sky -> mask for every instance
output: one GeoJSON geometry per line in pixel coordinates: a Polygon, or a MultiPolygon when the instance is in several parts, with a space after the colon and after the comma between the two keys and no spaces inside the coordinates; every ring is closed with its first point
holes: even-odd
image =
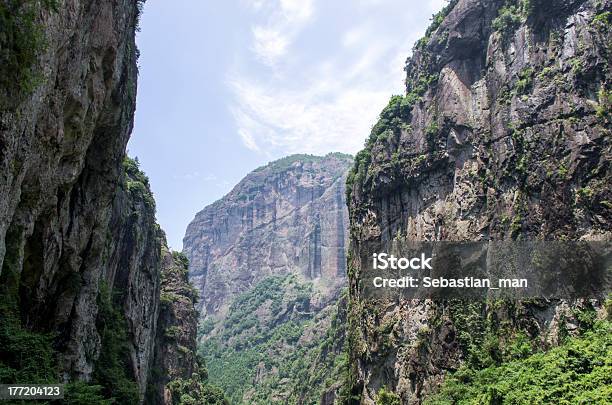
{"type": "Polygon", "coordinates": [[[157,220],[165,231],[171,248],[181,250],[185,229],[197,212],[226,194],[250,171],[271,161],[293,153],[325,154],[331,152],[356,153],[361,149],[378,115],[392,94],[404,94],[404,63],[416,41],[423,35],[432,15],[446,4],[446,0],[147,0],[136,39],[140,52],[137,108],[134,129],[128,148],[129,155],[137,158],[149,178],[157,203],[157,220]]]}

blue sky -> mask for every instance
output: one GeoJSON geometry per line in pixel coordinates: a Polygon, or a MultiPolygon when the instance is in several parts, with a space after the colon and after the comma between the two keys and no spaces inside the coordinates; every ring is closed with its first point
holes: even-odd
{"type": "Polygon", "coordinates": [[[139,158],[143,170],[149,175],[157,203],[157,218],[166,232],[171,247],[180,251],[186,226],[198,211],[223,196],[250,171],[272,160],[294,153],[322,154],[337,151],[353,154],[360,150],[377,116],[392,94],[403,93],[403,65],[414,43],[424,32],[432,15],[446,4],[445,0],[182,0],[174,1],[148,0],[145,6],[137,41],[141,53],[138,98],[135,127],[128,148],[130,155],[139,158]]]}

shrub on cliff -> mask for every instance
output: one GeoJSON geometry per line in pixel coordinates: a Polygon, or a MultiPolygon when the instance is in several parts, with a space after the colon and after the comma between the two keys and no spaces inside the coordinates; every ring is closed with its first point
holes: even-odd
{"type": "Polygon", "coordinates": [[[612,379],[610,372],[612,365],[612,323],[605,321],[599,321],[594,324],[593,330],[587,332],[582,336],[568,339],[564,344],[547,352],[542,352],[512,361],[504,362],[481,369],[466,364],[455,373],[447,378],[437,395],[432,396],[425,404],[431,405],[487,403],[511,404],[560,403],[575,404],[583,403],[596,404],[605,404],[612,395],[612,379]]]}
{"type": "Polygon", "coordinates": [[[44,32],[37,19],[42,10],[57,10],[57,0],[0,0],[0,88],[2,92],[6,91],[6,96],[13,97],[17,94],[29,94],[36,84],[37,79],[34,68],[39,52],[43,49],[45,42],[44,32]]]}

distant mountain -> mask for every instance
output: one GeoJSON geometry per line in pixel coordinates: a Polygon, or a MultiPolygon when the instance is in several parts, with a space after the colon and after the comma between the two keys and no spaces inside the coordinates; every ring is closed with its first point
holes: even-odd
{"type": "MultiPolygon", "coordinates": [[[[250,173],[226,196],[198,213],[188,228],[184,240],[184,252],[190,262],[190,279],[201,292],[200,307],[202,315],[201,332],[201,347],[209,368],[211,380],[221,386],[235,402],[254,403],[290,399],[299,402],[310,396],[319,397],[325,385],[323,380],[306,387],[309,378],[324,378],[304,373],[322,352],[320,345],[327,336],[342,288],[346,283],[346,251],[348,216],[345,198],[346,173],[352,162],[351,156],[336,153],[324,156],[294,155],[275,161],[250,173]]],[[[335,368],[331,364],[322,374],[331,374],[335,368]]]]}

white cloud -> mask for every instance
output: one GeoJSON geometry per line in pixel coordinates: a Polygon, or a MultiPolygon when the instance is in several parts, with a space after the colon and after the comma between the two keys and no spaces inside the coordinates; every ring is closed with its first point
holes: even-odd
{"type": "Polygon", "coordinates": [[[207,174],[203,174],[198,171],[193,171],[195,172],[180,174],[175,174],[171,177],[175,180],[189,180],[187,181],[196,180],[200,180],[206,182],[211,182],[217,180],[217,176],[211,173],[207,174]]]}
{"type": "Polygon", "coordinates": [[[266,2],[266,0],[244,0],[246,4],[250,7],[255,10],[258,10],[262,8],[266,2]]]}
{"type": "Polygon", "coordinates": [[[309,153],[322,154],[332,151],[344,151],[354,153],[360,149],[367,134],[367,130],[374,122],[381,108],[386,102],[390,94],[386,89],[360,87],[350,88],[353,82],[336,84],[328,82],[324,78],[299,91],[294,91],[276,87],[259,85],[243,79],[234,79],[232,85],[239,101],[233,110],[239,133],[248,148],[258,151],[265,151],[267,155],[272,156],[294,153],[309,153]]]}
{"type": "Polygon", "coordinates": [[[350,29],[342,35],[342,42],[343,46],[348,47],[348,48],[353,47],[366,40],[367,32],[369,27],[363,25],[350,29]]]}
{"type": "Polygon", "coordinates": [[[281,10],[287,21],[295,22],[298,21],[304,21],[308,20],[311,16],[313,11],[313,5],[312,0],[280,0],[280,4],[281,10]]]}
{"type": "Polygon", "coordinates": [[[446,0],[429,0],[407,7],[403,0],[360,0],[353,9],[349,5],[335,9],[337,16],[314,14],[315,5],[323,8],[324,0],[306,0],[269,0],[258,8],[265,14],[265,23],[254,23],[252,29],[254,42],[251,49],[263,65],[254,68],[242,66],[229,73],[228,83],[234,95],[230,108],[240,137],[247,148],[270,157],[277,157],[292,153],[309,153],[322,154],[332,151],[355,153],[361,149],[379,113],[391,95],[403,92],[404,63],[413,45],[429,23],[429,16],[446,4],[446,0]],[[316,24],[317,29],[304,30],[308,24],[316,24]],[[299,37],[300,47],[291,46],[299,37]],[[325,29],[324,33],[316,31],[321,27],[325,29]]]}
{"type": "MultiPolygon", "coordinates": [[[[259,59],[267,65],[272,66],[282,57],[286,54],[289,46],[302,29],[310,20],[313,14],[313,0],[279,0],[278,3],[268,15],[265,23],[256,25],[252,28],[253,42],[252,50],[259,59]]],[[[254,8],[260,10],[264,8],[262,1],[253,1],[251,5],[254,8]]]]}
{"type": "Polygon", "coordinates": [[[255,26],[253,30],[254,41],[253,50],[266,64],[272,65],[277,59],[285,54],[290,39],[281,32],[268,28],[260,26],[255,26]]]}

